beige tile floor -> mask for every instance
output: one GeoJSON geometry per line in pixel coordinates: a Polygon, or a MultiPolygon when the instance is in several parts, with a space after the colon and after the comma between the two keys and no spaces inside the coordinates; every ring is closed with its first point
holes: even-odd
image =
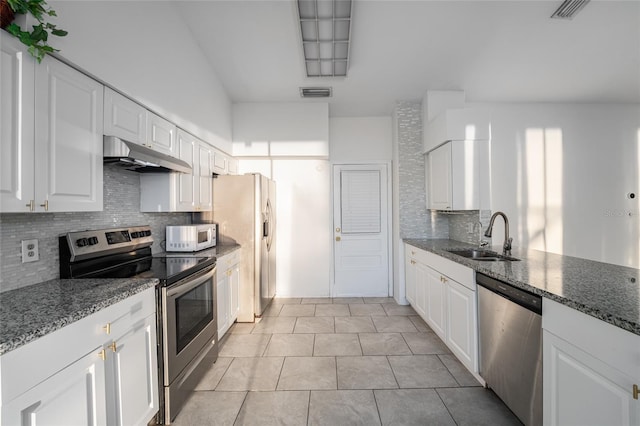
{"type": "Polygon", "coordinates": [[[390,298],[315,298],[311,299],[275,299],[257,324],[236,323],[222,340],[218,360],[202,378],[197,389],[174,421],[176,426],[197,425],[461,425],[520,425],[519,421],[492,392],[481,387],[443,343],[410,307],[398,305],[390,298]]]}

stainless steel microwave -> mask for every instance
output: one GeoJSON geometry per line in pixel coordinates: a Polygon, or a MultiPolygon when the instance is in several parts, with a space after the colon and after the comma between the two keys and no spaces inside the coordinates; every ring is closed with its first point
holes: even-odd
{"type": "Polygon", "coordinates": [[[216,224],[199,224],[195,225],[166,226],[166,252],[193,252],[202,250],[216,246],[216,224]]]}

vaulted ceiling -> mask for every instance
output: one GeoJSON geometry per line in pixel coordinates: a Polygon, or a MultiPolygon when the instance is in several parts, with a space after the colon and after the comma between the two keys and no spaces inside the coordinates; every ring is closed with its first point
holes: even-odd
{"type": "Polygon", "coordinates": [[[464,90],[468,102],[640,102],[640,1],[593,0],[572,20],[549,19],[562,0],[511,1],[354,0],[352,18],[350,64],[347,78],[309,78],[305,76],[296,6],[293,0],[219,1],[175,1],[175,6],[225,87],[233,102],[271,102],[300,101],[299,86],[333,86],[333,97],[328,100],[331,116],[389,115],[396,100],[420,99],[426,90],[464,90]]]}

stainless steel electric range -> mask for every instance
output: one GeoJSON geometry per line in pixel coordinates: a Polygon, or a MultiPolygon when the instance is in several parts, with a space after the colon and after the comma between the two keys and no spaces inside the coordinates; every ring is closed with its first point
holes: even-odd
{"type": "Polygon", "coordinates": [[[218,350],[216,294],[216,257],[195,254],[173,257],[152,257],[153,236],[149,226],[132,227],[70,232],[59,237],[60,259],[60,278],[105,278],[150,277],[159,279],[160,283],[156,289],[157,301],[157,318],[160,410],[157,421],[161,424],[170,424],[177,414],[203,374],[217,358],[218,350]]]}

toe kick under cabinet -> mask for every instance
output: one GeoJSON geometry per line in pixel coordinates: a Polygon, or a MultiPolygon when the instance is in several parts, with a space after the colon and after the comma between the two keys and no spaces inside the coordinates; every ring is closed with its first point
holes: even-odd
{"type": "Polygon", "coordinates": [[[476,284],[473,270],[449,260],[405,243],[405,272],[406,298],[414,309],[446,344],[452,352],[478,380],[483,382],[478,373],[477,319],[476,284]]]}
{"type": "Polygon", "coordinates": [[[1,425],[9,425],[146,425],[158,411],[158,399],[155,298],[155,290],[150,288],[5,354],[0,359],[2,370],[2,384],[1,425]]]}

